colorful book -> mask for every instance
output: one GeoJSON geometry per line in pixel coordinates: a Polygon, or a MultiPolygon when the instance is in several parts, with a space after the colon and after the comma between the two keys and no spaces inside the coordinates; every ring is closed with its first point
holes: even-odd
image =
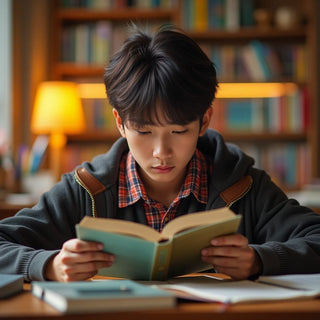
{"type": "Polygon", "coordinates": [[[194,1],[194,29],[197,31],[205,31],[207,30],[209,26],[208,17],[208,5],[207,0],[196,0],[198,1],[194,1]]]}
{"type": "Polygon", "coordinates": [[[112,267],[100,269],[99,274],[105,276],[120,277],[138,280],[163,280],[176,276],[210,269],[213,266],[201,260],[201,249],[210,246],[210,240],[217,236],[235,233],[238,228],[242,215],[236,215],[228,208],[222,208],[208,211],[188,214],[175,218],[166,225],[161,233],[148,226],[134,222],[115,219],[85,217],[76,227],[77,237],[82,240],[89,241],[95,241],[103,243],[105,251],[115,255],[115,260],[112,267]]]}
{"type": "Polygon", "coordinates": [[[130,280],[103,280],[101,281],[79,281],[67,283],[58,282],[36,281],[31,283],[31,291],[33,295],[46,302],[58,310],[64,313],[75,314],[95,312],[139,310],[171,308],[175,306],[176,300],[173,294],[165,291],[140,284],[130,280]]]}
{"type": "Polygon", "coordinates": [[[239,29],[240,25],[240,4],[239,0],[226,0],[225,4],[226,8],[226,19],[225,17],[226,23],[226,28],[227,30],[231,30],[233,31],[239,29]]]}

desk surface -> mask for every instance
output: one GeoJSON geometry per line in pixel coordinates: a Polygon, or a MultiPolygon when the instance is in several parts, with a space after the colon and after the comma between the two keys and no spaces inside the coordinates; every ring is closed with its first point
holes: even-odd
{"type": "Polygon", "coordinates": [[[165,310],[157,310],[122,312],[103,313],[95,314],[64,315],[46,303],[33,296],[30,291],[30,285],[26,284],[24,292],[6,299],[0,300],[0,319],[22,319],[26,320],[30,319],[71,320],[78,320],[91,319],[98,320],[102,319],[115,320],[145,320],[153,319],[158,320],[192,320],[190,319],[199,320],[226,320],[230,319],[243,320],[275,320],[279,319],[284,320],[320,320],[320,299],[289,301],[257,303],[250,303],[226,306],[218,303],[188,302],[179,302],[176,308],[165,310]]]}

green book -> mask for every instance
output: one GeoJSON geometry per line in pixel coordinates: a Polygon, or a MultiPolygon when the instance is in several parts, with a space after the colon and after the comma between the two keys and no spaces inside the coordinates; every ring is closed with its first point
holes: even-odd
{"type": "Polygon", "coordinates": [[[89,241],[95,241],[103,243],[105,251],[115,255],[115,260],[112,267],[100,269],[99,274],[106,276],[126,278],[137,280],[163,280],[176,276],[206,270],[212,268],[211,264],[205,263],[201,260],[201,249],[210,246],[210,240],[217,236],[235,233],[238,228],[242,215],[236,215],[228,208],[222,208],[208,211],[188,214],[178,217],[167,224],[160,233],[148,226],[133,222],[114,219],[85,217],[76,227],[77,237],[82,240],[89,241]]]}
{"type": "Polygon", "coordinates": [[[130,280],[104,280],[100,281],[80,281],[65,283],[59,282],[35,281],[31,283],[31,291],[33,295],[46,302],[58,310],[64,313],[86,313],[95,312],[139,310],[171,308],[175,306],[176,302],[175,296],[171,293],[155,288],[134,282],[130,280]]]}

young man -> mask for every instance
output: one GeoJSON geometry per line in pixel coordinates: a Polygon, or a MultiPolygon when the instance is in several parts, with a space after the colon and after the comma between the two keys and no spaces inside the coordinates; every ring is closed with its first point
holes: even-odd
{"type": "Polygon", "coordinates": [[[227,274],[236,279],[244,279],[261,274],[314,273],[320,271],[320,216],[287,197],[270,179],[266,173],[253,167],[254,161],[235,146],[226,144],[217,132],[207,129],[213,114],[212,104],[217,88],[216,72],[214,66],[195,42],[182,33],[163,29],[152,35],[136,30],[111,60],[105,72],[105,84],[110,103],[114,108],[114,117],[122,137],[113,146],[109,152],[83,164],[73,172],[64,175],[59,183],[41,197],[37,205],[30,209],[23,209],[14,217],[3,220],[0,224],[0,273],[22,273],[26,280],[56,280],[63,281],[84,280],[96,274],[99,268],[111,266],[117,257],[104,252],[101,244],[76,240],[74,227],[86,215],[130,220],[145,224],[160,231],[167,222],[180,215],[227,206],[244,217],[237,234],[212,239],[211,246],[201,251],[203,260],[210,263],[219,272],[227,274]]]}

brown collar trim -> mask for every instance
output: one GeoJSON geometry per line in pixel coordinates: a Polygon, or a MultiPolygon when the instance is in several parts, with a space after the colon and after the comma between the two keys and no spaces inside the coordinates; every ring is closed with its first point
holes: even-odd
{"type": "Polygon", "coordinates": [[[253,180],[251,176],[247,175],[242,178],[237,182],[222,192],[220,193],[220,197],[226,202],[226,206],[230,207],[233,203],[240,199],[245,195],[248,193],[251,188],[253,180]]]}
{"type": "Polygon", "coordinates": [[[107,188],[98,180],[93,176],[84,168],[80,168],[75,171],[76,177],[87,191],[93,196],[102,192],[107,188]]]}

